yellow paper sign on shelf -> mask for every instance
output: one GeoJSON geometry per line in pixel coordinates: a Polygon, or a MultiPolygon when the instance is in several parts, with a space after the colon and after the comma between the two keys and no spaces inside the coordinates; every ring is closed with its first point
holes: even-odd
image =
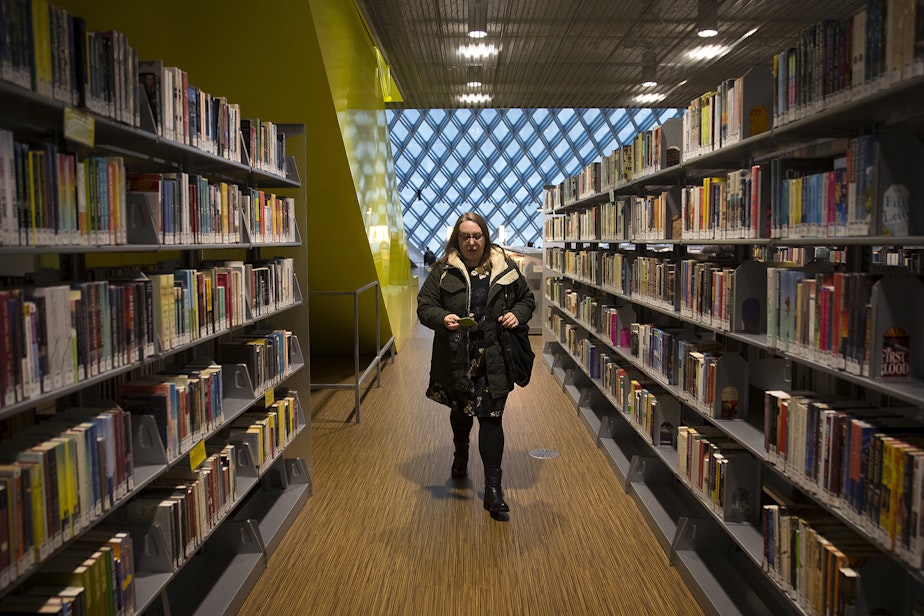
{"type": "Polygon", "coordinates": [[[92,147],[95,145],[95,119],[91,116],[85,113],[79,111],[71,107],[64,107],[64,135],[66,139],[92,147]]]}
{"type": "Polygon", "coordinates": [[[265,394],[264,399],[264,407],[267,408],[271,407],[274,402],[274,392],[273,388],[269,388],[265,394]]]}
{"type": "Polygon", "coordinates": [[[190,469],[195,470],[206,458],[205,440],[200,440],[190,451],[189,455],[190,469]]]}

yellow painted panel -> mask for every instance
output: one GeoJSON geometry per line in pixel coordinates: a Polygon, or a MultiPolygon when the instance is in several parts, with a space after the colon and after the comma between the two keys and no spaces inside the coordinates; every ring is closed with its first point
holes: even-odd
{"type": "Polygon", "coordinates": [[[399,346],[416,320],[416,283],[411,274],[404,232],[403,217],[399,199],[382,93],[382,69],[379,58],[355,4],[338,0],[311,0],[310,4],[340,128],[356,196],[356,206],[362,218],[370,254],[375,266],[390,324],[399,346]]]}

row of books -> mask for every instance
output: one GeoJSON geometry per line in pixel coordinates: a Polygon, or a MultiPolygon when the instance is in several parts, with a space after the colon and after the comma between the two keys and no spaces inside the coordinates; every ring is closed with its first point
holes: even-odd
{"type": "Polygon", "coordinates": [[[921,438],[922,424],[914,417],[915,409],[883,408],[858,400],[840,400],[810,392],[790,392],[774,390],[764,393],[764,436],[768,460],[819,501],[836,509],[881,545],[895,553],[915,569],[924,567],[924,539],[917,523],[921,508],[921,489],[924,467],[921,438]]]}
{"type": "Polygon", "coordinates": [[[0,383],[1,406],[7,406],[48,393],[116,368],[132,364],[154,353],[154,328],[150,313],[150,294],[148,285],[140,281],[114,282],[102,281],[38,288],[30,291],[18,289],[0,292],[0,383]]]}
{"type": "Polygon", "coordinates": [[[763,569],[781,588],[785,589],[804,612],[816,616],[830,615],[847,616],[855,613],[861,596],[860,575],[863,568],[879,552],[848,528],[817,508],[810,506],[769,504],[762,507],[761,518],[764,552],[763,569]]]}
{"type": "Polygon", "coordinates": [[[156,134],[165,139],[194,147],[211,154],[236,162],[242,162],[241,145],[241,115],[239,105],[228,101],[226,97],[212,95],[190,84],[187,72],[181,68],[165,66],[161,60],[143,60],[138,63],[135,73],[146,103],[151,113],[156,134]]]}
{"type": "Polygon", "coordinates": [[[57,414],[52,420],[39,423],[5,440],[0,468],[0,520],[0,587],[26,572],[34,564],[45,560],[65,542],[77,536],[95,520],[106,513],[134,487],[130,415],[117,406],[96,408],[76,408],[57,414]]]}
{"type": "Polygon", "coordinates": [[[579,327],[564,320],[551,309],[547,309],[546,323],[601,388],[648,443],[657,446],[676,446],[678,453],[678,474],[690,487],[693,493],[725,520],[735,522],[756,521],[760,487],[759,461],[739,444],[712,426],[688,427],[679,425],[681,415],[679,400],[660,384],[623,361],[604,352],[601,345],[586,337],[579,327]]]}
{"type": "Polygon", "coordinates": [[[691,101],[682,114],[682,145],[683,159],[688,160],[720,148],[729,146],[742,140],[768,131],[772,124],[772,114],[773,76],[767,67],[754,67],[742,76],[722,82],[714,91],[705,93],[691,101]]]}
{"type": "Polygon", "coordinates": [[[239,244],[242,240],[242,212],[244,208],[244,199],[252,199],[252,189],[242,189],[238,186],[224,182],[210,184],[207,178],[182,172],[172,173],[129,173],[127,179],[126,207],[132,216],[138,220],[136,227],[151,229],[146,238],[141,232],[129,238],[129,243],[158,243],[167,245],[206,244],[239,244]]]}
{"type": "Polygon", "coordinates": [[[920,378],[922,374],[918,316],[924,286],[918,278],[909,274],[876,275],[872,274],[832,272],[813,273],[797,270],[770,268],[768,272],[768,345],[814,362],[853,374],[881,378],[920,378]]]}
{"type": "Polygon", "coordinates": [[[50,614],[64,616],[131,616],[136,610],[136,561],[141,558],[136,552],[136,543],[130,534],[113,527],[95,529],[87,533],[33,576],[20,594],[11,594],[0,599],[0,612],[7,614],[50,614]]]}
{"type": "Polygon", "coordinates": [[[84,18],[73,15],[49,0],[7,0],[0,15],[0,79],[71,106],[84,108],[99,115],[136,127],[149,128],[162,138],[191,146],[235,162],[249,162],[254,168],[285,177],[285,136],[275,124],[255,118],[243,119],[238,105],[223,97],[210,94],[190,83],[187,72],[177,67],[164,66],[160,60],[140,60],[137,51],[120,31],[88,31],[84,18]],[[150,127],[145,123],[148,111],[154,124],[150,127]]]}
{"type": "Polygon", "coordinates": [[[162,372],[118,384],[116,396],[119,404],[126,412],[153,417],[168,460],[174,460],[190,450],[195,443],[199,441],[224,422],[222,366],[211,362],[197,362],[186,367],[162,372]]]}
{"type": "Polygon", "coordinates": [[[635,242],[646,242],[670,239],[675,237],[675,221],[679,221],[679,201],[674,193],[665,191],[660,194],[642,197],[633,197],[617,202],[617,207],[621,206],[622,212],[622,219],[625,223],[625,228],[620,223],[618,211],[616,219],[616,237],[623,236],[635,242]]]}
{"type": "Polygon", "coordinates": [[[5,245],[113,245],[126,243],[128,220],[126,212],[125,167],[123,157],[91,157],[78,161],[73,154],[60,151],[54,143],[46,142],[36,146],[15,142],[11,131],[0,129],[0,244],[5,245]]]}
{"type": "MultiPolygon", "coordinates": [[[[657,383],[639,373],[634,373],[625,367],[618,367],[615,371],[615,394],[623,404],[621,411],[636,428],[646,442],[655,446],[674,446],[677,435],[677,427],[680,417],[680,406],[678,400],[657,383]]],[[[607,361],[608,367],[612,362],[607,361]]]]}
{"type": "Polygon", "coordinates": [[[878,89],[921,76],[924,72],[924,52],[921,43],[924,39],[919,7],[914,2],[899,2],[895,0],[867,0],[866,6],[857,13],[845,19],[826,19],[803,30],[795,44],[773,56],[775,124],[782,125],[878,89]]]}
{"type": "Polygon", "coordinates": [[[200,270],[182,270],[138,276],[127,280],[107,280],[0,292],[0,407],[11,405],[46,394],[113,370],[132,365],[157,353],[174,349],[203,337],[219,333],[293,304],[296,297],[292,259],[278,259],[256,264],[235,262],[200,270]]]}
{"type": "Polygon", "coordinates": [[[277,398],[262,409],[243,414],[231,424],[228,441],[241,449],[246,448],[256,470],[261,473],[279,455],[295,436],[298,430],[300,411],[298,392],[294,390],[276,391],[277,398]]]}
{"type": "Polygon", "coordinates": [[[888,236],[901,237],[920,234],[924,229],[921,215],[914,206],[924,195],[924,180],[920,177],[924,165],[924,145],[912,134],[893,131],[882,131],[876,135],[865,135],[847,140],[846,155],[830,159],[776,159],[771,164],[771,184],[774,190],[771,201],[771,237],[813,237],[888,236]]]}
{"type": "Polygon", "coordinates": [[[589,325],[597,334],[601,335],[615,347],[629,348],[630,324],[636,320],[635,312],[629,304],[599,297],[593,293],[574,289],[561,278],[547,278],[545,287],[546,299],[572,316],[589,325]]]}
{"type": "Polygon", "coordinates": [[[124,34],[116,31],[88,31],[84,18],[70,14],[49,0],[5,0],[0,18],[0,79],[71,106],[83,107],[103,116],[134,126],[140,126],[140,113],[135,94],[135,87],[138,71],[138,53],[128,42],[124,34]]]}
{"type": "Polygon", "coordinates": [[[199,270],[177,270],[170,272],[146,274],[152,285],[153,324],[160,350],[165,351],[191,343],[195,340],[233,328],[294,304],[296,297],[296,289],[292,259],[275,259],[260,263],[245,263],[237,261],[217,262],[203,262],[204,268],[199,270]]]}
{"type": "Polygon", "coordinates": [[[149,244],[181,245],[194,243],[235,244],[243,241],[243,228],[247,229],[250,242],[295,242],[294,199],[281,197],[269,192],[225,182],[210,182],[206,177],[185,173],[127,173],[122,157],[90,157],[79,161],[73,154],[60,151],[54,143],[46,142],[35,146],[15,141],[12,131],[0,129],[0,245],[43,246],[149,244]]]}
{"type": "Polygon", "coordinates": [[[547,241],[565,241],[596,240],[600,239],[597,229],[597,218],[600,212],[600,207],[591,207],[586,210],[576,211],[554,216],[547,216],[543,222],[544,229],[543,236],[547,241]]]}
{"type": "Polygon", "coordinates": [[[141,526],[146,544],[156,540],[150,535],[159,535],[165,542],[167,565],[174,571],[195,554],[215,526],[227,516],[238,497],[237,490],[238,452],[233,444],[207,446],[205,460],[193,470],[175,466],[159,476],[124,508],[124,521],[133,527],[141,526]]]}
{"type": "Polygon", "coordinates": [[[845,246],[838,247],[830,246],[786,246],[752,245],[750,249],[750,259],[754,261],[778,266],[805,267],[811,264],[820,262],[846,266],[848,252],[845,246]]]}
{"type": "Polygon", "coordinates": [[[708,417],[723,419],[736,419],[740,409],[746,409],[748,379],[747,375],[748,365],[738,354],[729,352],[719,343],[709,340],[700,340],[691,331],[682,329],[668,330],[642,323],[633,323],[630,327],[630,354],[639,359],[640,363],[661,376],[667,384],[674,385],[685,402],[708,417]]]}
{"type": "Polygon", "coordinates": [[[261,331],[257,330],[218,345],[218,354],[223,364],[242,364],[246,367],[255,391],[261,393],[279,384],[290,372],[293,366],[293,359],[297,353],[295,346],[297,340],[290,331],[284,330],[261,331]]]}
{"type": "Polygon", "coordinates": [[[596,250],[587,249],[579,250],[573,250],[556,247],[547,247],[545,251],[545,263],[547,267],[553,270],[575,278],[587,281],[593,284],[599,284],[601,268],[599,254],[596,250]]]}
{"type": "Polygon", "coordinates": [[[835,272],[830,267],[805,270],[787,267],[766,267],[759,262],[747,261],[735,268],[689,258],[673,264],[670,260],[599,251],[599,264],[591,251],[572,251],[550,247],[546,253],[555,255],[563,264],[559,272],[624,297],[697,322],[718,331],[766,335],[766,345],[818,364],[861,376],[900,378],[922,376],[922,350],[914,337],[919,328],[914,314],[924,291],[924,285],[915,276],[835,272]],[[599,269],[602,279],[590,278],[599,269]]]}
{"type": "Polygon", "coordinates": [[[757,522],[757,507],[760,501],[760,461],[738,443],[713,426],[707,424],[700,426],[679,426],[677,437],[678,475],[691,491],[696,496],[726,522],[757,522]]]}
{"type": "Polygon", "coordinates": [[[610,240],[641,242],[678,238],[690,240],[777,238],[833,238],[873,236],[903,237],[924,233],[924,217],[911,205],[924,197],[924,145],[911,133],[883,130],[878,135],[865,135],[845,140],[843,155],[820,158],[779,158],[720,176],[703,178],[701,184],[682,187],[678,205],[671,192],[645,197],[633,197],[590,208],[584,212],[569,213],[563,228],[553,222],[546,230],[546,239],[563,241],[610,240]],[[681,221],[680,234],[673,233],[677,218],[681,221]],[[575,217],[584,222],[576,227],[570,220],[575,217]]]}
{"type": "MultiPolygon", "coordinates": [[[[747,363],[737,354],[727,352],[720,343],[710,340],[700,340],[690,328],[665,329],[646,323],[633,322],[627,323],[623,320],[633,314],[624,307],[614,306],[585,294],[569,292],[552,291],[566,302],[559,307],[588,325],[595,334],[611,342],[618,335],[620,344],[612,345],[623,350],[660,379],[662,384],[676,388],[678,397],[707,416],[725,419],[735,419],[740,409],[746,408],[747,392],[747,363]],[[622,344],[628,329],[628,347],[622,344]]],[[[576,345],[571,352],[577,354],[576,345]]]]}
{"type": "Polygon", "coordinates": [[[682,187],[680,200],[681,238],[696,240],[727,239],[749,239],[767,237],[767,212],[769,208],[769,191],[770,185],[764,165],[757,164],[745,169],[733,171],[724,176],[708,177],[703,179],[701,185],[682,187]]]}
{"type": "MultiPolygon", "coordinates": [[[[7,586],[37,563],[45,562],[53,551],[79,535],[134,489],[134,446],[132,425],[139,415],[151,416],[168,462],[176,460],[224,422],[222,368],[218,364],[197,362],[186,368],[172,370],[119,384],[115,392],[120,406],[67,409],[5,439],[0,472],[0,587],[7,586]]],[[[262,410],[246,414],[232,424],[224,454],[210,456],[194,474],[219,478],[223,482],[211,487],[207,480],[202,486],[212,498],[199,502],[201,523],[186,522],[184,528],[196,529],[183,544],[192,550],[220,516],[224,515],[234,493],[235,464],[228,470],[223,458],[233,454],[233,444],[247,443],[257,471],[279,454],[297,432],[300,411],[296,391],[280,391],[279,396],[262,410]],[[261,437],[254,443],[249,436],[253,431],[261,437]],[[217,493],[225,495],[213,503],[217,493]]],[[[151,495],[148,489],[126,506],[126,523],[143,523],[145,507],[136,503],[151,495]]],[[[172,485],[182,479],[197,479],[174,467],[159,477],[155,485],[172,485]]],[[[285,336],[270,335],[276,345],[285,336]]]]}
{"type": "Polygon", "coordinates": [[[583,168],[577,175],[566,178],[562,184],[546,190],[544,196],[543,211],[551,214],[559,208],[579,200],[611,189],[679,163],[680,159],[680,150],[681,124],[679,118],[673,118],[663,123],[638,133],[629,144],[624,145],[603,156],[599,162],[593,162],[583,168]]]}

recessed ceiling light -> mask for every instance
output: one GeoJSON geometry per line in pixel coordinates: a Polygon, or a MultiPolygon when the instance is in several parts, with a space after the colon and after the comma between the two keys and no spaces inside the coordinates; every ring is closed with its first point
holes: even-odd
{"type": "Polygon", "coordinates": [[[666,98],[666,94],[649,93],[637,95],[635,98],[636,101],[642,103],[654,103],[662,101],[666,98]]]}
{"type": "Polygon", "coordinates": [[[468,36],[472,38],[483,38],[487,36],[487,0],[470,0],[469,5],[469,27],[468,36]]]}
{"type": "Polygon", "coordinates": [[[492,44],[477,43],[479,44],[473,44],[461,46],[459,49],[459,53],[466,58],[485,58],[497,54],[497,48],[492,44]]]}
{"type": "Polygon", "coordinates": [[[474,88],[480,87],[483,85],[482,76],[482,66],[468,66],[466,72],[466,86],[474,88]]]}
{"type": "Polygon", "coordinates": [[[697,22],[696,25],[698,36],[705,38],[710,37],[715,37],[718,33],[718,24],[716,0],[698,0],[697,22]]]}
{"type": "Polygon", "coordinates": [[[703,45],[689,50],[686,54],[689,59],[696,61],[710,60],[725,54],[729,51],[729,47],[725,45],[703,45]]]}
{"type": "Polygon", "coordinates": [[[459,96],[460,102],[467,104],[483,104],[488,102],[491,100],[491,96],[487,94],[479,93],[467,93],[459,96]]]}
{"type": "Polygon", "coordinates": [[[642,79],[641,86],[646,88],[655,87],[657,83],[658,64],[657,55],[654,50],[648,49],[642,52],[642,79]]]}

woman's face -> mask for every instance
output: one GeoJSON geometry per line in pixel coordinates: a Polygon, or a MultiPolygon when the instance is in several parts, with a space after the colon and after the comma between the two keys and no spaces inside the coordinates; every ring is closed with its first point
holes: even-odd
{"type": "Polygon", "coordinates": [[[481,229],[477,223],[470,221],[463,221],[459,227],[458,242],[458,249],[461,256],[466,265],[471,266],[478,265],[481,261],[485,246],[486,240],[483,236],[481,229]]]}

